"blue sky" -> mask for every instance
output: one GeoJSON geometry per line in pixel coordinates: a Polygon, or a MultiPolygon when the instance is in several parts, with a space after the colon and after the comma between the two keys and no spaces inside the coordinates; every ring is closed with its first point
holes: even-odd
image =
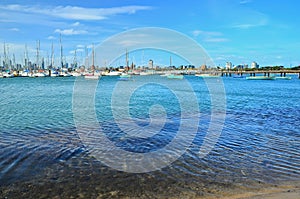
{"type": "MultiPolygon", "coordinates": [[[[69,62],[73,61],[75,48],[77,52],[77,58],[80,62],[85,53],[85,46],[90,47],[93,43],[97,45],[109,37],[132,28],[153,27],[160,27],[175,30],[197,41],[206,51],[217,65],[224,65],[228,60],[235,64],[249,64],[254,60],[262,66],[269,65],[283,65],[287,67],[300,64],[300,56],[298,48],[300,44],[300,18],[298,14],[300,2],[296,0],[285,1],[281,0],[274,1],[264,0],[188,0],[184,1],[132,0],[102,0],[98,1],[90,0],[82,1],[66,0],[62,1],[54,0],[35,1],[3,0],[0,3],[0,49],[1,61],[3,57],[3,47],[4,41],[8,47],[10,57],[13,53],[17,61],[23,59],[26,43],[31,61],[35,60],[36,48],[36,41],[40,39],[41,55],[46,59],[51,53],[51,43],[53,42],[55,50],[55,59],[59,58],[59,39],[61,33],[65,59],[69,62]]],[[[181,64],[179,59],[172,64],[181,64]]],[[[169,58],[165,58],[166,62],[169,62],[169,58]]],[[[137,60],[131,56],[131,60],[137,60]]],[[[165,64],[161,60],[159,64],[165,64]]]]}

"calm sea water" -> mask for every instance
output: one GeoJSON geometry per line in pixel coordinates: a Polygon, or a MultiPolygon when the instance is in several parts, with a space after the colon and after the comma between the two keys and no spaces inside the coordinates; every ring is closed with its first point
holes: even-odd
{"type": "MultiPolygon", "coordinates": [[[[22,197],[54,197],[58,195],[65,197],[113,198],[126,197],[189,197],[219,194],[227,190],[239,188],[246,190],[257,186],[296,182],[300,176],[300,80],[295,76],[290,80],[265,81],[261,80],[250,81],[242,78],[225,78],[212,80],[218,85],[223,81],[226,95],[226,117],[223,129],[212,151],[203,158],[199,158],[199,151],[209,126],[211,117],[211,96],[203,79],[193,76],[185,76],[197,98],[199,109],[191,103],[187,120],[199,120],[198,130],[192,143],[183,155],[169,166],[148,173],[136,174],[114,170],[92,156],[77,132],[73,116],[72,99],[75,81],[88,81],[83,79],[67,78],[22,78],[0,79],[0,174],[1,196],[22,197]]],[[[101,77],[95,92],[95,107],[97,120],[103,132],[119,148],[136,153],[147,153],[159,150],[172,141],[181,126],[180,102],[176,96],[176,92],[189,96],[191,90],[182,85],[180,80],[169,80],[164,77],[141,76],[129,81],[120,82],[117,77],[101,77]],[[147,138],[126,138],[127,131],[134,132],[138,130],[130,125],[126,130],[120,128],[116,123],[112,109],[112,93],[118,84],[122,84],[123,90],[114,97],[122,102],[126,88],[138,82],[146,83],[133,91],[128,102],[114,104],[115,110],[128,109],[131,117],[139,127],[145,127],[151,123],[151,117],[161,118],[162,111],[148,113],[152,106],[157,104],[164,108],[165,123],[155,136],[147,138]],[[172,85],[175,91],[164,85],[172,85]]],[[[191,99],[186,98],[187,103],[191,99]]]]}

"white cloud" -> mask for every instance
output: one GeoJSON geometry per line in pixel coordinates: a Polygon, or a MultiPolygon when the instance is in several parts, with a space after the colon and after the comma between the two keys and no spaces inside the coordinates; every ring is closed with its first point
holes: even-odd
{"type": "Polygon", "coordinates": [[[247,4],[252,2],[252,0],[243,0],[238,3],[242,4],[247,4]]]}
{"type": "Polygon", "coordinates": [[[267,24],[266,22],[262,21],[263,22],[253,23],[254,24],[248,23],[235,25],[232,27],[239,29],[248,29],[257,27],[264,26],[267,24]]]}
{"type": "Polygon", "coordinates": [[[75,47],[80,48],[84,48],[86,46],[82,45],[80,45],[80,44],[75,47]]]}
{"type": "Polygon", "coordinates": [[[192,35],[196,37],[203,33],[203,31],[199,30],[194,30],[192,33],[192,35]]]}
{"type": "Polygon", "coordinates": [[[193,36],[197,36],[196,37],[200,35],[207,36],[219,36],[224,35],[220,32],[210,31],[197,30],[195,30],[192,32],[193,36]]]}
{"type": "Polygon", "coordinates": [[[200,36],[202,37],[203,41],[208,42],[225,42],[229,41],[228,39],[221,37],[224,35],[221,32],[211,31],[195,30],[193,31],[192,32],[193,36],[197,37],[200,36]]]}
{"type": "Polygon", "coordinates": [[[47,39],[49,40],[53,40],[57,38],[53,36],[52,36],[48,36],[47,39]]]}
{"type": "Polygon", "coordinates": [[[78,52],[84,52],[85,50],[81,48],[76,50],[78,52]]]}
{"type": "Polygon", "coordinates": [[[57,29],[53,32],[58,33],[59,33],[63,35],[75,35],[86,34],[89,33],[85,30],[80,30],[68,29],[60,30],[62,29],[57,29]]]}
{"type": "Polygon", "coordinates": [[[233,28],[242,29],[246,29],[258,27],[265,26],[268,24],[268,16],[262,13],[254,11],[249,11],[244,17],[239,19],[239,22],[235,23],[236,24],[232,26],[233,28]]]}
{"type": "Polygon", "coordinates": [[[80,24],[80,22],[76,22],[71,25],[73,26],[79,26],[80,24]]]}
{"type": "Polygon", "coordinates": [[[83,49],[75,49],[77,50],[72,50],[68,52],[71,54],[75,54],[75,51],[77,53],[86,51],[83,49]]]}
{"type": "Polygon", "coordinates": [[[225,42],[230,41],[226,38],[207,38],[203,41],[210,42],[217,42],[215,43],[221,42],[225,42]]]}
{"type": "MultiPolygon", "coordinates": [[[[145,10],[149,10],[153,7],[145,6],[128,6],[108,8],[88,8],[72,6],[65,6],[49,7],[31,6],[27,6],[16,4],[12,4],[10,5],[4,5],[0,6],[0,9],[10,11],[24,13],[35,14],[46,15],[58,18],[68,19],[75,20],[102,20],[108,18],[109,16],[121,14],[133,14],[138,11],[145,10]]],[[[75,25],[79,25],[76,21],[75,25]]]]}
{"type": "Polygon", "coordinates": [[[9,30],[12,31],[17,32],[21,31],[17,28],[10,28],[9,30]]]}

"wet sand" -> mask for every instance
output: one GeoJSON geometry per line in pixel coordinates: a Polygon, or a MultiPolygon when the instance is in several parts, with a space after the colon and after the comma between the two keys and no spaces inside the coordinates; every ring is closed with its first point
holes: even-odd
{"type": "Polygon", "coordinates": [[[299,199],[300,197],[300,191],[298,190],[290,190],[283,192],[279,193],[267,194],[258,195],[258,196],[249,197],[246,199],[299,199]]]}
{"type": "Polygon", "coordinates": [[[300,187],[298,186],[282,186],[284,187],[272,188],[268,188],[260,190],[242,193],[230,195],[225,196],[213,197],[205,197],[205,199],[252,199],[299,199],[300,197],[300,187]]]}

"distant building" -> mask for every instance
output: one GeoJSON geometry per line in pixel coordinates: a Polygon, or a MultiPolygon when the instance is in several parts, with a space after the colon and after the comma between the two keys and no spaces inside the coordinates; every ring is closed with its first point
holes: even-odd
{"type": "Polygon", "coordinates": [[[258,69],[259,67],[259,66],[254,60],[251,64],[251,68],[254,69],[258,69]]]}
{"type": "Polygon", "coordinates": [[[240,65],[237,65],[233,68],[236,69],[240,70],[244,68],[244,63],[243,65],[239,64],[240,65]]]}
{"type": "Polygon", "coordinates": [[[230,70],[232,67],[233,66],[231,62],[226,62],[225,69],[230,70]]]}
{"type": "Polygon", "coordinates": [[[152,69],[153,69],[153,60],[150,59],[148,63],[149,68],[152,69]]]}
{"type": "Polygon", "coordinates": [[[207,70],[207,66],[206,65],[202,65],[200,68],[202,72],[203,71],[207,70]]]}

